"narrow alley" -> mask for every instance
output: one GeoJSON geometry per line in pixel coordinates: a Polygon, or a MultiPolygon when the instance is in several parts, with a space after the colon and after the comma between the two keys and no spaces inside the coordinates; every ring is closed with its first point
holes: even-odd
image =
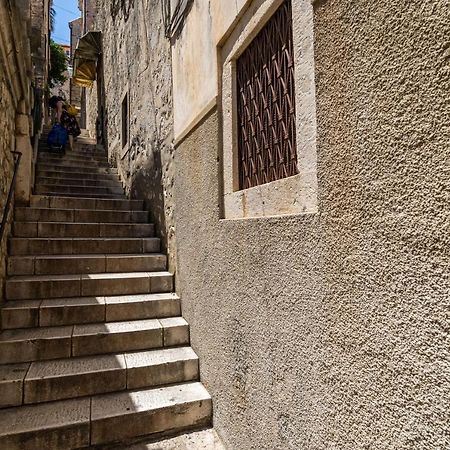
{"type": "Polygon", "coordinates": [[[445,2],[410,0],[407,5],[383,0],[373,3],[343,0],[0,0],[0,450],[442,450],[450,448],[450,364],[448,315],[450,286],[450,147],[449,54],[450,16],[445,2]]]}

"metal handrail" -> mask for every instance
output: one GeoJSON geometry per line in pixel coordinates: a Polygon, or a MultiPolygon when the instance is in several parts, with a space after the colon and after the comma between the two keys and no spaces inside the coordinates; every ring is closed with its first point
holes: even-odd
{"type": "Polygon", "coordinates": [[[16,159],[15,157],[14,171],[13,175],[9,189],[6,203],[4,208],[2,220],[0,227],[0,245],[3,240],[3,236],[5,231],[11,203],[15,187],[15,182],[22,154],[21,152],[14,151],[10,152],[18,157],[16,159]]]}

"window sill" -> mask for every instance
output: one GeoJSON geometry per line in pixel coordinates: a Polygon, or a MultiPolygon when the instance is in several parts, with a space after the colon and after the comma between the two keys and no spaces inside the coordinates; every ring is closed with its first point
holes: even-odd
{"type": "Polygon", "coordinates": [[[237,219],[278,216],[299,214],[316,213],[317,209],[316,177],[315,173],[306,173],[279,180],[251,188],[231,193],[225,194],[224,199],[224,219],[237,219]]]}

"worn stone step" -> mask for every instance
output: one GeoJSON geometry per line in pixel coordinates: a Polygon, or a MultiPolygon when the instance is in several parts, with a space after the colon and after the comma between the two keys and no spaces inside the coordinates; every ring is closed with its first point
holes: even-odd
{"type": "Polygon", "coordinates": [[[123,193],[122,195],[116,194],[93,194],[85,191],[67,192],[49,191],[40,194],[40,195],[51,196],[61,197],[61,196],[78,198],[83,197],[83,198],[100,199],[123,200],[127,198],[123,193]]]}
{"type": "Polygon", "coordinates": [[[78,167],[81,171],[85,169],[106,169],[110,168],[108,161],[99,162],[99,161],[80,160],[76,159],[64,159],[59,157],[53,158],[46,159],[38,159],[37,164],[38,167],[51,165],[54,167],[65,168],[78,167]]]}
{"type": "Polygon", "coordinates": [[[14,364],[0,365],[0,408],[4,408],[19,405],[23,403],[23,380],[29,369],[30,363],[22,363],[18,364],[14,364]]]}
{"type": "Polygon", "coordinates": [[[186,429],[206,428],[212,424],[212,399],[201,383],[191,382],[164,387],[142,389],[46,403],[12,408],[3,411],[0,423],[0,447],[9,450],[34,450],[38,449],[69,450],[120,441],[153,434],[161,434],[170,435],[186,429]]]}
{"type": "Polygon", "coordinates": [[[51,254],[55,255],[72,254],[114,254],[131,252],[134,253],[149,253],[160,252],[161,248],[160,238],[11,238],[9,241],[9,253],[11,256],[26,255],[42,255],[51,254]]]}
{"type": "Polygon", "coordinates": [[[117,168],[109,167],[85,166],[72,165],[56,164],[44,163],[42,162],[37,165],[37,170],[71,172],[81,173],[83,172],[95,174],[118,174],[117,168]]]}
{"type": "Polygon", "coordinates": [[[117,196],[124,195],[124,191],[121,186],[117,187],[107,187],[89,186],[89,187],[73,185],[57,185],[37,184],[35,187],[35,194],[46,194],[53,193],[65,195],[68,194],[84,196],[88,197],[92,195],[115,195],[117,196]]]}
{"type": "Polygon", "coordinates": [[[109,160],[105,157],[97,157],[93,156],[89,157],[77,156],[57,155],[49,153],[45,153],[44,156],[39,156],[37,160],[37,165],[40,166],[41,164],[50,165],[48,164],[55,165],[82,166],[85,167],[110,167],[109,160]]]}
{"type": "Polygon", "coordinates": [[[139,438],[136,442],[128,444],[120,443],[107,446],[109,450],[194,450],[227,450],[214,428],[207,428],[199,431],[187,430],[171,437],[166,437],[160,436],[156,440],[154,436],[139,438]]]}
{"type": "Polygon", "coordinates": [[[51,165],[55,167],[59,170],[64,170],[64,166],[71,167],[80,167],[80,171],[88,169],[106,169],[111,168],[110,164],[106,161],[98,161],[77,159],[47,158],[41,158],[37,160],[37,166],[39,170],[42,170],[40,166],[43,165],[47,166],[51,165]]]}
{"type": "Polygon", "coordinates": [[[57,238],[66,237],[87,237],[91,238],[98,237],[154,237],[154,225],[146,223],[86,223],[64,222],[23,222],[15,221],[13,224],[13,233],[14,237],[53,237],[57,238]]]}
{"type": "Polygon", "coordinates": [[[83,172],[77,172],[53,171],[37,170],[36,174],[38,178],[43,178],[62,179],[66,180],[71,179],[82,179],[96,181],[101,181],[105,180],[110,181],[116,181],[120,182],[118,175],[114,174],[102,174],[83,172]]]}
{"type": "Polygon", "coordinates": [[[80,324],[136,320],[145,319],[164,318],[181,315],[180,298],[174,293],[161,293],[159,294],[150,294],[69,298],[62,298],[35,300],[19,300],[7,302],[1,309],[2,329],[12,329],[71,325],[80,324]]]}
{"type": "Polygon", "coordinates": [[[94,180],[82,178],[62,178],[44,177],[38,176],[36,179],[36,185],[40,185],[67,186],[72,186],[95,187],[106,187],[104,188],[112,187],[122,189],[122,185],[118,179],[114,180],[103,179],[101,180],[94,180]]]}
{"type": "Polygon", "coordinates": [[[68,209],[25,207],[16,207],[14,219],[21,222],[33,222],[37,221],[52,222],[68,222],[91,223],[147,223],[149,216],[148,212],[140,210],[133,211],[119,210],[79,209],[68,209]]]}
{"type": "Polygon", "coordinates": [[[17,275],[57,275],[72,274],[108,273],[129,272],[161,271],[166,270],[167,260],[166,255],[153,253],[155,254],[120,254],[98,255],[50,255],[28,256],[12,256],[8,258],[7,271],[8,275],[12,276],[17,275]]]}
{"type": "Polygon", "coordinates": [[[7,450],[36,450],[41,449],[66,450],[89,446],[90,432],[90,397],[80,399],[68,400],[40,405],[22,406],[7,409],[2,412],[2,419],[0,423],[0,448],[7,450]]]}
{"type": "Polygon", "coordinates": [[[57,154],[49,152],[39,152],[38,156],[38,160],[73,161],[94,162],[99,161],[97,162],[108,163],[108,159],[107,159],[106,155],[91,154],[87,152],[85,153],[79,153],[67,151],[63,154],[57,154]]]}
{"type": "Polygon", "coordinates": [[[64,196],[54,196],[32,195],[30,202],[30,207],[49,208],[74,209],[109,210],[124,210],[131,211],[144,210],[144,202],[141,200],[117,199],[96,199],[79,197],[75,198],[64,196]]]}
{"type": "Polygon", "coordinates": [[[135,437],[164,432],[185,430],[189,428],[199,429],[211,425],[212,409],[212,401],[205,388],[199,383],[187,383],[180,385],[176,385],[155,389],[104,395],[104,396],[92,398],[91,425],[91,445],[105,444],[109,442],[121,441],[135,437]]]}
{"type": "Polygon", "coordinates": [[[14,276],[6,279],[6,300],[27,300],[70,297],[124,295],[171,292],[173,287],[173,276],[168,272],[132,272],[128,273],[103,273],[79,275],[14,276]]]}
{"type": "Polygon", "coordinates": [[[85,324],[57,327],[40,327],[24,329],[3,330],[0,334],[0,364],[13,364],[26,362],[48,360],[82,356],[134,351],[185,345],[189,343],[189,328],[187,322],[181,317],[173,318],[149,319],[117,322],[85,324]]]}
{"type": "Polygon", "coordinates": [[[81,397],[106,393],[180,383],[198,380],[198,357],[190,347],[179,347],[155,350],[69,358],[58,360],[32,362],[25,375],[21,370],[18,375],[23,376],[21,383],[10,384],[11,393],[8,395],[12,398],[18,398],[17,390],[23,391],[23,404],[32,404],[81,397]]]}

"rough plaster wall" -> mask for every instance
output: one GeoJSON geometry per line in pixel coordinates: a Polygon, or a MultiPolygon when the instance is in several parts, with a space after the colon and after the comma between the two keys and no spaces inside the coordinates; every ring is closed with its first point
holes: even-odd
{"type": "Polygon", "coordinates": [[[450,22],[447,2],[389,2],[384,0],[374,3],[331,0],[315,5],[317,98],[319,135],[318,150],[319,214],[279,218],[219,222],[218,118],[214,112],[177,150],[175,188],[178,260],[178,290],[182,297],[184,317],[189,321],[193,346],[200,356],[202,379],[213,396],[216,428],[230,449],[411,450],[442,450],[450,448],[450,410],[449,269],[449,193],[450,132],[449,75],[450,22]]]}
{"type": "Polygon", "coordinates": [[[145,199],[152,218],[156,223],[158,231],[170,252],[169,263],[171,270],[175,269],[174,250],[173,197],[172,191],[173,179],[173,131],[171,79],[170,44],[164,36],[161,5],[159,0],[125,0],[106,3],[97,17],[96,28],[103,31],[107,127],[109,154],[111,160],[116,161],[127,191],[134,198],[145,199]],[[127,87],[130,101],[130,125],[129,152],[123,155],[120,143],[121,125],[121,99],[127,87]]]}

